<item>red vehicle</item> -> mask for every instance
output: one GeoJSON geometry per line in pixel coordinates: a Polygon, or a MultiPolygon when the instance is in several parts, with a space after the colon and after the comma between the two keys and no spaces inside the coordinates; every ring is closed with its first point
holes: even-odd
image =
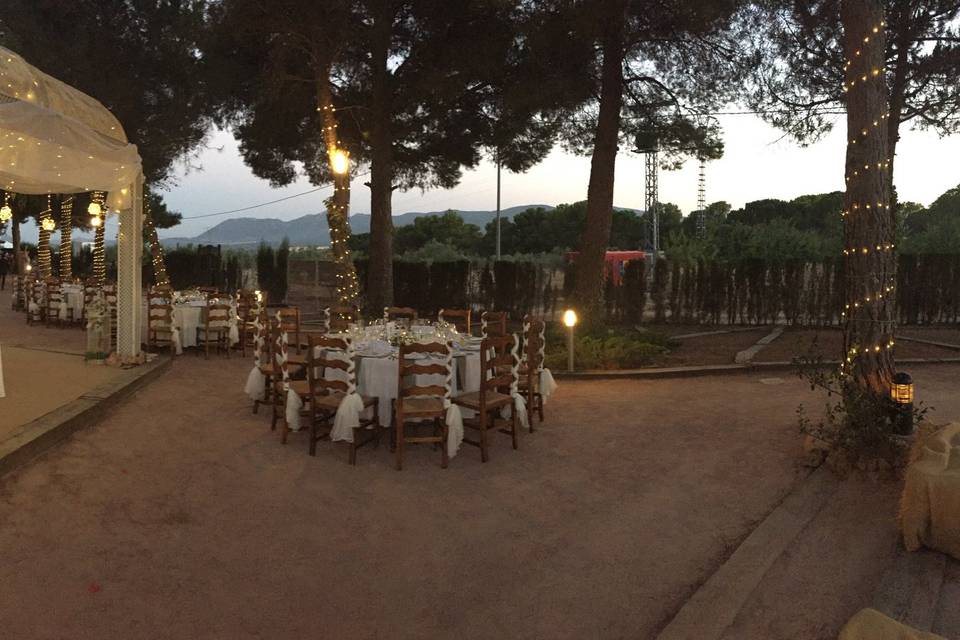
{"type": "MultiPolygon", "coordinates": [[[[625,268],[628,263],[635,260],[645,260],[648,254],[644,251],[607,251],[605,255],[604,272],[605,279],[611,278],[614,286],[618,286],[621,284],[625,268]]],[[[579,254],[579,252],[568,252],[566,255],[567,261],[574,262],[579,254]]]]}

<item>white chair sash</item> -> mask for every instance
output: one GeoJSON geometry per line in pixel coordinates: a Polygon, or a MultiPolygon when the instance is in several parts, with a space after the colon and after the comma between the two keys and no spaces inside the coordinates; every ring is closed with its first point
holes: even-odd
{"type": "Polygon", "coordinates": [[[254,343],[255,341],[254,356],[254,365],[248,375],[244,390],[248,397],[253,401],[258,401],[262,402],[265,398],[266,384],[266,378],[260,370],[261,362],[261,354],[265,340],[259,307],[259,304],[256,309],[256,314],[253,322],[255,330],[254,343]]]}
{"type": "Polygon", "coordinates": [[[519,340],[517,335],[513,333],[513,344],[511,350],[512,361],[511,370],[511,376],[510,395],[512,396],[514,405],[513,409],[517,412],[517,415],[520,426],[525,429],[529,427],[529,419],[525,401],[523,397],[518,390],[518,380],[520,363],[519,350],[519,340]]]}

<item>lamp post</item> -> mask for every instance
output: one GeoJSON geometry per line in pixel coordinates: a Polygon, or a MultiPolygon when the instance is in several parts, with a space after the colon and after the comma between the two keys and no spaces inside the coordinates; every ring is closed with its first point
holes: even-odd
{"type": "Polygon", "coordinates": [[[574,327],[576,326],[578,319],[576,312],[572,309],[567,309],[563,315],[563,322],[567,329],[567,340],[568,362],[568,372],[574,372],[574,327]]]}
{"type": "Polygon", "coordinates": [[[898,435],[910,435],[914,430],[913,419],[914,386],[911,376],[904,372],[899,372],[893,378],[891,389],[891,398],[895,404],[894,429],[898,435]]]}

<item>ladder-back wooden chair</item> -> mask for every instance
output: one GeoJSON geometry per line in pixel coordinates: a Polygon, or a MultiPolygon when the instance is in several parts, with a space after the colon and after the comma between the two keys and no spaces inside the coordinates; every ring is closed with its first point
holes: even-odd
{"type": "Polygon", "coordinates": [[[62,326],[61,312],[63,300],[63,293],[61,287],[60,280],[56,278],[46,278],[45,283],[44,320],[47,326],[54,324],[58,326],[62,326]]]}
{"type": "Polygon", "coordinates": [[[385,307],[383,316],[386,321],[393,321],[400,320],[408,326],[418,319],[418,313],[414,308],[410,307],[385,307]]]}
{"type": "Polygon", "coordinates": [[[210,347],[212,344],[217,352],[224,351],[229,359],[230,352],[229,335],[231,308],[229,304],[209,304],[202,311],[202,322],[196,329],[197,354],[199,357],[200,347],[203,347],[205,358],[209,358],[210,347]]]}
{"type": "Polygon", "coordinates": [[[118,316],[118,302],[117,285],[114,283],[109,283],[103,286],[104,297],[108,306],[111,331],[111,348],[117,344],[118,316]]]}
{"type": "Polygon", "coordinates": [[[524,320],[524,332],[523,361],[519,370],[518,388],[520,393],[525,397],[529,420],[528,427],[530,432],[534,431],[533,412],[537,412],[541,423],[544,419],[544,399],[540,389],[541,375],[544,366],[545,348],[545,324],[543,320],[526,316],[524,320]]]}
{"type": "MultiPolygon", "coordinates": [[[[316,442],[329,436],[333,428],[335,419],[342,402],[357,392],[355,357],[352,340],[346,338],[312,335],[308,337],[306,389],[296,381],[291,381],[291,389],[301,394],[310,424],[309,455],[316,456],[316,442]]],[[[380,442],[381,428],[379,417],[379,398],[358,395],[364,411],[372,407],[372,418],[364,418],[360,414],[358,424],[352,428],[348,460],[350,465],[356,465],[357,449],[371,442],[380,442]]]]}
{"type": "Polygon", "coordinates": [[[147,344],[150,351],[157,352],[163,348],[169,348],[172,357],[175,352],[173,313],[173,307],[170,298],[164,297],[162,293],[149,293],[148,304],[147,344]]]}
{"type": "MultiPolygon", "coordinates": [[[[274,310],[276,317],[282,331],[287,332],[289,344],[292,344],[296,354],[301,354],[301,349],[300,334],[301,326],[300,309],[297,307],[281,307],[274,310]]],[[[300,359],[298,363],[302,364],[304,360],[300,359]]]]}
{"type": "Polygon", "coordinates": [[[400,346],[398,357],[398,392],[394,407],[394,438],[397,471],[402,469],[405,447],[409,443],[424,443],[438,445],[442,448],[441,468],[447,468],[449,460],[447,443],[450,429],[447,424],[445,400],[449,399],[452,379],[452,356],[449,345],[441,342],[404,344],[400,346]],[[445,384],[417,386],[417,375],[445,375],[445,384]],[[424,421],[433,430],[431,435],[407,435],[407,430],[423,426],[424,421]],[[422,361],[411,356],[427,357],[429,361],[422,361]]]}
{"type": "Polygon", "coordinates": [[[239,338],[240,338],[239,347],[243,356],[246,356],[246,352],[248,348],[255,349],[256,329],[254,325],[260,306],[257,300],[257,295],[255,291],[249,290],[239,290],[236,295],[239,338]]]}
{"type": "Polygon", "coordinates": [[[506,421],[497,418],[502,409],[510,407],[509,432],[514,450],[518,447],[517,432],[518,416],[510,390],[514,383],[514,356],[512,352],[516,338],[512,336],[483,338],[480,350],[480,368],[481,382],[479,390],[462,394],[454,398],[455,403],[474,412],[474,417],[464,417],[463,422],[465,428],[470,428],[479,432],[479,440],[471,440],[465,437],[462,442],[480,447],[482,463],[488,461],[489,457],[488,431],[506,427],[506,421]]]}
{"type": "Polygon", "coordinates": [[[273,326],[265,310],[261,311],[254,323],[255,338],[254,343],[254,357],[255,365],[264,379],[264,395],[263,400],[254,400],[253,409],[254,414],[258,413],[259,404],[273,404],[273,378],[277,368],[274,357],[273,336],[273,326]]]}
{"type": "Polygon", "coordinates": [[[451,309],[441,309],[438,314],[438,322],[446,322],[452,324],[459,333],[470,334],[472,329],[471,322],[471,309],[465,309],[459,310],[451,309]]]}
{"type": "Polygon", "coordinates": [[[360,318],[360,309],[358,305],[350,306],[335,306],[324,308],[324,320],[325,330],[329,333],[335,333],[342,332],[348,329],[349,325],[358,323],[360,318]]]}
{"type": "Polygon", "coordinates": [[[26,281],[26,289],[27,311],[26,318],[27,324],[33,324],[43,322],[45,315],[46,295],[43,281],[30,277],[26,281]]]}
{"type": "Polygon", "coordinates": [[[508,316],[507,312],[488,311],[484,311],[481,316],[481,328],[483,337],[503,337],[507,335],[507,326],[508,316]]]}

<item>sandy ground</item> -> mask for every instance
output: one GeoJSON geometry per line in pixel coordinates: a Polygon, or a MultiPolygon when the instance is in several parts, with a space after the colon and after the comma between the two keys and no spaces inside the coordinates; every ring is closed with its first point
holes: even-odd
{"type": "MultiPolygon", "coordinates": [[[[843,350],[842,331],[834,328],[810,329],[795,329],[789,328],[780,337],[757,353],[754,360],[758,362],[789,362],[795,357],[819,356],[826,360],[838,360],[843,350]]],[[[895,346],[897,358],[955,358],[960,357],[959,351],[907,341],[898,341],[895,346]]],[[[904,335],[923,337],[929,335],[924,330],[906,329],[904,335]]],[[[925,339],[936,340],[933,336],[925,339]]]]}
{"type": "Polygon", "coordinates": [[[269,433],[267,415],[253,416],[240,390],[249,362],[183,358],[171,370],[93,428],[3,481],[0,490],[0,547],[9,561],[0,564],[0,626],[10,638],[174,637],[207,638],[381,637],[418,638],[564,637],[646,638],[662,626],[795,482],[794,458],[798,445],[792,414],[795,403],[809,395],[799,383],[772,389],[747,376],[712,380],[587,383],[566,381],[548,408],[548,422],[512,452],[505,436],[497,439],[489,464],[480,464],[477,450],[467,448],[443,471],[434,450],[412,448],[404,472],[395,472],[387,449],[362,450],[357,468],[347,466],[345,450],[325,442],[316,458],[307,457],[305,439],[295,436],[285,448],[269,433]],[[729,398],[754,396],[751,408],[729,398]]]}
{"type": "Polygon", "coordinates": [[[116,377],[119,372],[113,368],[85,364],[82,355],[85,343],[85,332],[75,328],[66,329],[50,328],[41,325],[27,326],[23,314],[10,311],[9,291],[0,293],[0,346],[2,350],[3,370],[6,398],[0,398],[0,442],[20,425],[35,419],[116,377]]]}
{"type": "MultiPolygon", "coordinates": [[[[672,348],[670,352],[658,360],[657,366],[683,366],[733,364],[737,353],[750,347],[770,332],[770,328],[759,328],[759,329],[676,340],[676,347],[672,348]]],[[[701,329],[707,331],[711,329],[701,329]]]]}

